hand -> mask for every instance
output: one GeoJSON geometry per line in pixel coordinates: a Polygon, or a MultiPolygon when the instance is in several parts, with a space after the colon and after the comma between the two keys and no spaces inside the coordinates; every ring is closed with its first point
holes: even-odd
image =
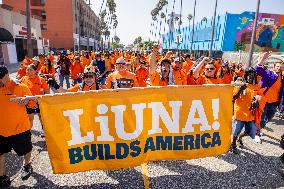
{"type": "Polygon", "coordinates": [[[211,59],[208,57],[204,57],[202,61],[203,64],[206,64],[211,62],[211,59]]]}
{"type": "Polygon", "coordinates": [[[24,98],[20,98],[17,102],[20,106],[24,106],[28,104],[28,100],[27,100],[24,98]]]}
{"type": "Polygon", "coordinates": [[[51,78],[49,80],[48,78],[47,84],[51,87],[55,88],[57,91],[60,87],[55,80],[56,79],[51,78]]]}

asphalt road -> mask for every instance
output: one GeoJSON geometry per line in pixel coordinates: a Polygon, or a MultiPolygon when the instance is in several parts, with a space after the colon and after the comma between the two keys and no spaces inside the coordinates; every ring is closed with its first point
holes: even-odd
{"type": "Polygon", "coordinates": [[[283,167],[278,157],[284,152],[279,146],[279,141],[280,137],[284,132],[284,115],[277,114],[264,133],[262,144],[256,143],[248,137],[244,139],[245,148],[240,150],[241,154],[237,155],[230,153],[214,157],[181,161],[167,161],[151,162],[146,165],[147,169],[139,167],[125,170],[113,171],[92,171],[81,173],[65,175],[53,175],[46,147],[45,139],[40,137],[41,127],[37,117],[35,120],[35,125],[32,131],[33,134],[32,139],[34,146],[33,153],[32,153],[34,173],[27,181],[21,181],[19,173],[22,161],[13,153],[9,153],[7,163],[8,175],[12,177],[12,188],[108,188],[132,188],[137,189],[144,188],[144,178],[148,179],[149,187],[158,189],[163,188],[243,188],[284,188],[284,179],[277,170],[283,167]]]}

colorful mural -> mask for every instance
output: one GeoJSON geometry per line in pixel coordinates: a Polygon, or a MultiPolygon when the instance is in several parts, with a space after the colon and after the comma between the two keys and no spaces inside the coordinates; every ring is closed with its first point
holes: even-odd
{"type": "MultiPolygon", "coordinates": [[[[215,34],[213,44],[213,51],[236,51],[240,50],[245,51],[249,50],[251,40],[255,14],[254,12],[244,12],[240,14],[233,14],[227,13],[223,15],[218,15],[216,21],[215,34]]],[[[210,46],[211,40],[212,22],[213,18],[209,18],[204,22],[201,21],[195,24],[195,35],[194,33],[193,43],[191,42],[193,26],[192,25],[184,27],[171,33],[171,32],[162,35],[162,43],[164,49],[176,49],[189,50],[192,45],[192,50],[208,50],[210,46]],[[177,44],[177,35],[181,40],[179,46],[177,44]]],[[[256,34],[255,51],[265,51],[284,52],[284,15],[260,13],[256,34]]]]}
{"type": "MultiPolygon", "coordinates": [[[[255,47],[256,51],[259,51],[264,49],[274,51],[284,51],[284,15],[283,15],[260,13],[259,15],[258,24],[256,32],[256,38],[255,47]]],[[[243,43],[247,48],[249,43],[250,45],[250,41],[252,33],[253,26],[255,18],[254,19],[255,13],[251,12],[245,12],[241,14],[240,13],[239,17],[236,38],[236,42],[239,43],[243,43]]]]}

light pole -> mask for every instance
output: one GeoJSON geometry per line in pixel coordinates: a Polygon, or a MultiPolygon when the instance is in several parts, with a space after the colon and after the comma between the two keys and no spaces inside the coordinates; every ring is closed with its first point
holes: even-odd
{"type": "Polygon", "coordinates": [[[209,57],[213,56],[212,55],[213,41],[214,41],[215,29],[216,16],[217,12],[218,0],[215,0],[215,4],[214,15],[212,26],[212,31],[211,40],[209,53],[209,57]]]}
{"type": "Polygon", "coordinates": [[[27,54],[29,58],[32,58],[33,54],[33,49],[31,35],[32,37],[31,30],[31,20],[30,5],[30,0],[26,0],[26,16],[27,32],[27,54]]]}
{"type": "Polygon", "coordinates": [[[258,24],[259,6],[260,8],[260,0],[257,0],[257,4],[255,16],[254,24],[253,28],[251,41],[250,46],[249,55],[249,59],[248,66],[250,67],[252,66],[253,56],[254,45],[256,36],[256,28],[258,24]]]}
{"type": "Polygon", "coordinates": [[[196,1],[198,0],[195,0],[194,4],[194,8],[193,21],[192,32],[191,41],[191,45],[190,52],[192,55],[193,47],[194,36],[195,28],[195,22],[196,8],[196,1]]]}

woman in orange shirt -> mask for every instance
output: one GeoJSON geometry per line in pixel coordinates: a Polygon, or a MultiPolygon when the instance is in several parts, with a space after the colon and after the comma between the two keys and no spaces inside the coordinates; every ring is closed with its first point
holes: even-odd
{"type": "Polygon", "coordinates": [[[248,69],[245,73],[244,79],[245,79],[246,84],[240,87],[235,87],[234,92],[233,98],[234,102],[234,119],[235,129],[233,135],[232,148],[232,152],[236,154],[238,154],[237,145],[236,146],[237,139],[240,144],[242,147],[243,145],[242,138],[249,135],[251,138],[255,139],[257,129],[255,125],[255,112],[259,105],[260,96],[257,95],[260,88],[260,87],[257,82],[256,73],[254,69],[248,69]],[[242,134],[241,132],[245,126],[245,130],[242,134]]]}
{"type": "Polygon", "coordinates": [[[26,68],[22,62],[20,69],[19,67],[16,78],[19,80],[23,77],[26,76],[26,68]]]}
{"type": "Polygon", "coordinates": [[[39,73],[41,75],[45,78],[46,78],[46,80],[50,78],[55,78],[55,69],[50,60],[48,59],[45,60],[45,65],[43,66],[42,67],[39,73]]]}
{"type": "MultiPolygon", "coordinates": [[[[36,69],[35,65],[31,64],[32,65],[29,65],[26,71],[27,71],[27,75],[21,79],[21,83],[26,85],[30,90],[33,96],[38,95],[50,94],[49,89],[49,88],[46,82],[43,78],[39,77],[36,71],[36,69]]],[[[33,125],[34,115],[37,114],[39,115],[40,121],[41,119],[39,105],[37,104],[36,106],[31,108],[27,108],[27,113],[28,113],[31,124],[32,127],[33,125]]]]}

